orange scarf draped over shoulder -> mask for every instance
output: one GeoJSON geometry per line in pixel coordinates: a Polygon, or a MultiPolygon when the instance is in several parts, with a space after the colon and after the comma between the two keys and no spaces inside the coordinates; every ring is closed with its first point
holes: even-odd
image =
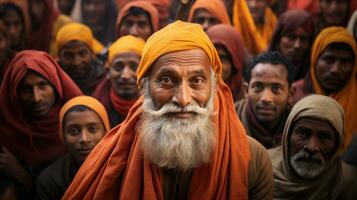
{"type": "Polygon", "coordinates": [[[357,117],[357,84],[356,80],[357,66],[357,49],[356,44],[353,37],[345,28],[341,27],[331,27],[323,30],[317,37],[312,47],[311,55],[311,59],[310,76],[313,87],[315,93],[325,95],[325,94],[318,81],[316,78],[315,66],[318,61],[319,57],[323,52],[330,44],[337,43],[344,43],[351,47],[353,51],[355,59],[354,60],[354,66],[352,74],[350,79],[346,85],[339,91],[328,95],[333,98],[340,103],[344,110],[347,130],[347,132],[344,136],[343,142],[345,143],[341,146],[345,147],[349,144],[351,137],[351,133],[356,133],[357,129],[357,125],[356,121],[357,117]]]}
{"type": "Polygon", "coordinates": [[[266,50],[270,41],[272,37],[273,32],[277,23],[277,19],[275,15],[272,10],[268,6],[265,10],[265,14],[264,18],[265,20],[264,25],[260,27],[256,26],[252,17],[248,6],[245,0],[235,0],[233,8],[233,24],[242,35],[245,46],[252,55],[258,54],[266,50]]]}
{"type": "MultiPolygon", "coordinates": [[[[150,37],[144,48],[141,62],[137,72],[138,82],[142,78],[159,57],[167,53],[198,48],[203,50],[208,54],[213,71],[218,75],[215,99],[215,114],[212,119],[216,132],[216,147],[212,155],[210,163],[201,166],[194,170],[189,188],[188,199],[248,199],[248,165],[250,158],[250,151],[245,131],[235,112],[231,93],[229,87],[225,85],[221,77],[221,64],[217,52],[200,25],[178,21],[167,26],[150,37]]],[[[82,166],[62,199],[163,199],[162,176],[162,170],[151,163],[144,156],[141,149],[139,134],[136,129],[142,113],[142,104],[144,99],[142,96],[133,106],[124,122],[109,132],[92,152],[82,166]]]]}

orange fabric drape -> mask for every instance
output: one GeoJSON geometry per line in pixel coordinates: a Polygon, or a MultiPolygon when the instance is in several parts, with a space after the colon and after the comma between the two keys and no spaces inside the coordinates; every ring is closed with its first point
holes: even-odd
{"type": "Polygon", "coordinates": [[[232,66],[235,70],[232,69],[231,75],[226,83],[230,88],[233,95],[235,101],[239,100],[244,97],[243,84],[243,67],[245,62],[244,47],[243,41],[241,36],[235,28],[230,25],[222,24],[218,24],[213,26],[208,29],[207,34],[211,40],[214,45],[223,45],[229,54],[232,62],[232,66]]]}
{"type": "Polygon", "coordinates": [[[323,52],[327,46],[333,43],[344,43],[351,47],[355,56],[353,72],[349,81],[345,86],[345,87],[338,92],[329,95],[340,103],[343,108],[344,107],[347,132],[344,136],[344,142],[343,147],[346,147],[350,141],[352,133],[356,133],[357,129],[357,125],[356,121],[357,117],[357,106],[356,102],[357,98],[357,83],[356,79],[357,67],[357,49],[355,41],[353,37],[345,28],[341,27],[331,27],[323,30],[317,37],[312,47],[311,53],[311,57],[310,76],[312,82],[313,88],[315,93],[320,94],[324,94],[324,92],[317,80],[316,77],[315,67],[319,57],[323,52]]]}
{"type": "Polygon", "coordinates": [[[117,38],[121,37],[121,35],[119,33],[119,29],[122,21],[125,16],[129,14],[129,12],[130,8],[135,7],[136,7],[140,8],[149,13],[151,21],[152,27],[153,32],[156,32],[159,28],[159,15],[157,10],[151,3],[144,1],[133,1],[128,3],[124,5],[124,7],[120,9],[119,14],[117,19],[115,28],[117,36],[117,38]]]}
{"type": "Polygon", "coordinates": [[[219,19],[221,23],[226,24],[231,24],[227,11],[224,4],[221,0],[197,0],[192,7],[189,14],[189,21],[192,22],[195,12],[199,9],[203,9],[207,10],[210,14],[214,16],[218,19],[219,19]]]}
{"type": "MultiPolygon", "coordinates": [[[[216,147],[212,155],[210,163],[201,166],[194,171],[192,177],[188,194],[188,199],[248,199],[248,163],[250,159],[250,153],[246,133],[235,112],[230,90],[223,82],[221,76],[221,64],[217,53],[214,47],[199,25],[178,21],[167,26],[153,35],[145,45],[141,62],[137,72],[138,82],[143,77],[157,59],[164,54],[177,51],[199,48],[205,51],[210,59],[211,67],[217,75],[217,82],[215,100],[215,113],[212,117],[216,132],[216,147]]],[[[143,97],[142,96],[132,108],[124,122],[109,132],[91,153],[78,172],[71,185],[62,199],[163,199],[162,177],[161,170],[153,165],[144,157],[140,147],[140,143],[136,126],[140,119],[142,112],[143,97]]]]}
{"type": "Polygon", "coordinates": [[[143,39],[130,35],[125,35],[127,36],[123,36],[114,42],[109,48],[109,52],[108,61],[109,65],[111,65],[113,60],[117,54],[128,52],[133,52],[140,56],[141,56],[143,48],[145,44],[145,42],[143,39]]]}
{"type": "Polygon", "coordinates": [[[64,153],[65,149],[58,135],[58,114],[61,107],[68,100],[76,96],[82,95],[81,91],[72,80],[47,53],[36,51],[27,50],[18,53],[9,66],[0,89],[0,105],[4,106],[0,110],[0,145],[3,145],[16,155],[19,159],[31,165],[42,164],[53,160],[64,153]],[[46,119],[34,120],[24,119],[23,112],[17,94],[17,88],[20,82],[23,78],[28,70],[32,70],[38,73],[52,84],[57,95],[57,100],[54,106],[51,110],[46,119]]]}
{"type": "Polygon", "coordinates": [[[271,39],[274,30],[277,23],[277,19],[275,15],[272,10],[268,7],[266,8],[264,17],[265,21],[264,25],[261,27],[256,26],[252,17],[248,6],[245,0],[235,0],[233,8],[233,24],[242,35],[245,46],[252,55],[258,54],[266,50],[271,39]]]}

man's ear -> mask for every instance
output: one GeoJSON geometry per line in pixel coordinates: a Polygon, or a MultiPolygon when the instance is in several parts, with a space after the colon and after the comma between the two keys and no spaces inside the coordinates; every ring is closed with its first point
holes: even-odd
{"type": "Polygon", "coordinates": [[[246,99],[248,96],[249,83],[245,82],[243,82],[243,85],[244,95],[246,99]]]}
{"type": "Polygon", "coordinates": [[[293,97],[295,95],[296,91],[296,87],[295,87],[291,85],[290,87],[289,94],[289,98],[293,97]]]}

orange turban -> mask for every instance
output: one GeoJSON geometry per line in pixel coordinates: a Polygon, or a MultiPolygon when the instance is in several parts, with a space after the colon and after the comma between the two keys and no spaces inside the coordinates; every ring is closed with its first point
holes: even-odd
{"type": "Polygon", "coordinates": [[[263,27],[258,27],[256,26],[252,17],[248,6],[245,0],[235,0],[233,8],[233,24],[242,35],[245,46],[251,54],[255,55],[260,53],[266,50],[271,39],[274,30],[277,23],[277,19],[275,15],[272,10],[268,6],[265,10],[265,15],[264,17],[265,21],[263,27]]]}
{"type": "Polygon", "coordinates": [[[58,52],[60,51],[63,46],[64,45],[69,42],[73,40],[77,40],[82,42],[88,45],[89,48],[93,50],[94,53],[98,53],[104,48],[102,44],[94,38],[91,29],[87,26],[83,24],[79,23],[71,23],[62,27],[58,32],[56,38],[56,44],[58,52]]]}
{"type": "Polygon", "coordinates": [[[345,144],[342,146],[346,147],[351,139],[351,133],[357,133],[357,125],[356,121],[357,117],[357,106],[356,102],[357,98],[357,85],[356,76],[357,68],[357,50],[356,43],[353,37],[345,28],[339,27],[331,27],[322,30],[315,40],[313,44],[311,52],[311,56],[310,77],[312,82],[313,88],[315,93],[324,95],[324,92],[316,78],[315,66],[318,61],[319,57],[323,52],[330,44],[337,43],[342,43],[346,44],[352,48],[354,55],[354,65],[353,72],[349,81],[344,88],[337,92],[329,95],[334,99],[339,102],[344,109],[347,129],[347,132],[344,136],[344,140],[345,144]]]}
{"type": "Polygon", "coordinates": [[[109,48],[109,56],[108,60],[109,64],[111,64],[116,55],[125,52],[133,52],[140,56],[141,56],[145,43],[145,42],[143,39],[129,35],[128,35],[120,38],[112,44],[109,48]]]}
{"type": "MultiPolygon", "coordinates": [[[[248,199],[248,165],[250,158],[250,151],[245,131],[235,112],[230,90],[224,83],[220,76],[221,64],[217,52],[200,25],[178,21],[167,26],[150,37],[143,50],[142,60],[138,69],[138,79],[140,80],[160,56],[172,52],[199,48],[206,52],[210,60],[211,66],[218,75],[215,99],[215,115],[212,115],[212,121],[215,127],[216,147],[212,155],[210,163],[201,166],[193,171],[187,195],[189,199],[248,199]]],[[[110,131],[95,148],[81,167],[71,185],[62,199],[135,199],[163,199],[162,176],[162,169],[158,168],[145,158],[141,149],[139,134],[136,127],[140,120],[142,110],[143,96],[133,106],[124,122],[110,131]]]]}
{"type": "Polygon", "coordinates": [[[155,7],[155,6],[148,2],[144,1],[133,1],[126,4],[125,5],[120,11],[116,22],[116,26],[115,29],[118,37],[120,37],[119,33],[119,29],[122,21],[124,18],[124,17],[128,15],[131,8],[136,7],[140,8],[149,13],[150,20],[152,25],[152,28],[153,32],[157,31],[159,28],[159,15],[157,10],[155,7]]]}
{"type": "Polygon", "coordinates": [[[59,116],[59,130],[60,138],[64,141],[63,125],[63,121],[66,113],[67,113],[67,111],[76,106],[80,105],[85,106],[96,112],[102,121],[104,127],[106,131],[106,132],[110,130],[110,126],[108,116],[106,111],[103,105],[96,99],[92,97],[88,96],[78,96],[76,97],[71,99],[65,104],[63,106],[60,111],[59,116]]]}
{"type": "Polygon", "coordinates": [[[195,12],[199,9],[203,9],[207,10],[210,14],[216,17],[221,23],[226,24],[231,24],[227,11],[225,7],[225,6],[221,0],[197,0],[192,7],[190,12],[189,15],[189,21],[192,22],[195,12]]]}

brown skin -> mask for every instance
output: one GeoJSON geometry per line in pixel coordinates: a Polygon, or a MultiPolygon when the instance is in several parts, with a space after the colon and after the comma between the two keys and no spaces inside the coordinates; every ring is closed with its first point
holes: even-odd
{"type": "MultiPolygon", "coordinates": [[[[210,97],[211,89],[211,70],[209,58],[203,50],[199,49],[194,49],[190,50],[180,51],[166,54],[157,59],[152,68],[149,75],[149,92],[157,109],[161,108],[163,105],[171,102],[176,104],[181,107],[184,107],[193,102],[196,102],[200,107],[205,107],[210,97]]],[[[176,117],[183,118],[187,118],[192,117],[193,113],[187,113],[181,112],[175,114],[176,117]]]]}
{"type": "Polygon", "coordinates": [[[106,1],[108,0],[82,0],[82,8],[84,21],[88,24],[93,25],[99,25],[101,24],[105,14],[106,10],[106,1]]]}
{"type": "Polygon", "coordinates": [[[281,37],[278,47],[280,52],[289,60],[293,63],[294,63],[296,67],[299,66],[299,63],[303,62],[305,56],[310,45],[310,39],[308,33],[301,27],[300,27],[288,34],[281,37]]]}
{"type": "Polygon", "coordinates": [[[53,107],[55,103],[56,97],[55,90],[53,86],[49,82],[49,81],[36,72],[30,70],[26,74],[21,81],[17,89],[17,95],[19,102],[22,107],[23,112],[26,119],[41,119],[46,118],[53,107]]]}
{"type": "Polygon", "coordinates": [[[112,87],[119,96],[124,99],[135,99],[141,94],[137,86],[136,79],[136,71],[140,61],[140,56],[132,52],[124,52],[126,53],[121,53],[115,56],[109,70],[109,76],[112,87]]]}
{"type": "Polygon", "coordinates": [[[221,22],[219,19],[214,16],[208,11],[205,9],[197,9],[194,14],[192,20],[193,23],[201,24],[205,32],[212,26],[216,24],[220,24],[221,22]]]}
{"type": "Polygon", "coordinates": [[[230,78],[232,73],[233,67],[232,61],[230,55],[226,49],[223,45],[217,45],[216,47],[215,45],[218,54],[219,54],[220,59],[222,63],[222,79],[227,83],[229,82],[229,78],[230,78]]]}
{"type": "Polygon", "coordinates": [[[42,23],[45,18],[46,5],[44,1],[42,0],[30,0],[29,3],[30,7],[30,11],[31,21],[33,25],[32,27],[36,29],[37,28],[38,28],[41,23],[42,23]]]}
{"type": "Polygon", "coordinates": [[[85,43],[77,40],[74,40],[67,43],[60,49],[59,56],[60,64],[63,70],[74,80],[86,78],[87,73],[88,75],[91,69],[91,62],[94,57],[93,53],[89,46],[85,43]]]}
{"type": "Polygon", "coordinates": [[[268,4],[267,0],[246,0],[248,6],[251,14],[254,21],[257,26],[259,25],[263,25],[264,23],[264,18],[265,10],[268,5],[268,4]]]}
{"type": "MultiPolygon", "coordinates": [[[[8,149],[3,146],[0,146],[0,171],[4,174],[9,177],[13,180],[18,183],[22,186],[24,190],[29,192],[33,190],[34,184],[32,177],[21,165],[18,160],[8,149]]],[[[14,191],[10,189],[1,197],[0,198],[6,199],[10,199],[9,197],[16,199],[16,191],[14,191]]]]}
{"type": "Polygon", "coordinates": [[[6,39],[0,32],[0,65],[1,63],[0,69],[2,69],[4,64],[5,64],[4,62],[6,61],[7,55],[9,51],[10,41],[6,40],[6,39]]]}
{"type": "Polygon", "coordinates": [[[327,25],[328,26],[344,26],[348,17],[349,3],[347,0],[321,0],[320,3],[320,10],[322,11],[322,15],[323,19],[327,25]]]}
{"type": "Polygon", "coordinates": [[[281,115],[285,110],[288,103],[288,99],[294,93],[290,88],[288,81],[288,73],[285,67],[281,64],[275,65],[267,63],[260,63],[255,66],[251,73],[251,78],[247,90],[246,95],[250,104],[252,105],[253,111],[256,117],[261,124],[268,129],[271,130],[279,124],[281,120],[281,115]]]}
{"type": "Polygon", "coordinates": [[[74,156],[78,164],[82,164],[88,155],[104,136],[106,132],[105,128],[101,119],[95,111],[89,110],[82,111],[74,111],[66,114],[64,121],[64,135],[65,143],[68,148],[70,153],[74,156]]]}
{"type": "Polygon", "coordinates": [[[315,66],[316,72],[316,78],[319,83],[326,94],[328,95],[334,92],[340,91],[348,82],[350,80],[354,65],[354,55],[352,51],[348,49],[339,49],[341,48],[336,49],[333,45],[329,45],[320,55],[318,60],[315,66]]]}
{"type": "Polygon", "coordinates": [[[151,26],[150,20],[148,16],[144,14],[136,15],[130,14],[126,16],[125,16],[121,23],[119,27],[119,34],[120,36],[131,35],[142,38],[146,41],[150,36],[153,32],[153,30],[151,26]]]}
{"type": "Polygon", "coordinates": [[[16,11],[8,11],[6,16],[4,16],[3,20],[8,29],[12,45],[13,46],[18,46],[21,41],[22,34],[24,31],[24,25],[21,20],[21,18],[16,11]]]}
{"type": "Polygon", "coordinates": [[[65,14],[69,16],[71,14],[73,7],[75,3],[75,0],[57,0],[59,9],[61,12],[61,13],[65,14]]]}
{"type": "Polygon", "coordinates": [[[333,155],[336,150],[337,138],[336,140],[337,133],[330,123],[326,121],[319,119],[309,118],[301,118],[294,124],[290,138],[290,143],[289,148],[290,156],[294,155],[301,150],[303,150],[309,154],[309,158],[307,158],[306,162],[312,162],[314,161],[319,162],[323,160],[327,163],[330,161],[333,155]]]}

